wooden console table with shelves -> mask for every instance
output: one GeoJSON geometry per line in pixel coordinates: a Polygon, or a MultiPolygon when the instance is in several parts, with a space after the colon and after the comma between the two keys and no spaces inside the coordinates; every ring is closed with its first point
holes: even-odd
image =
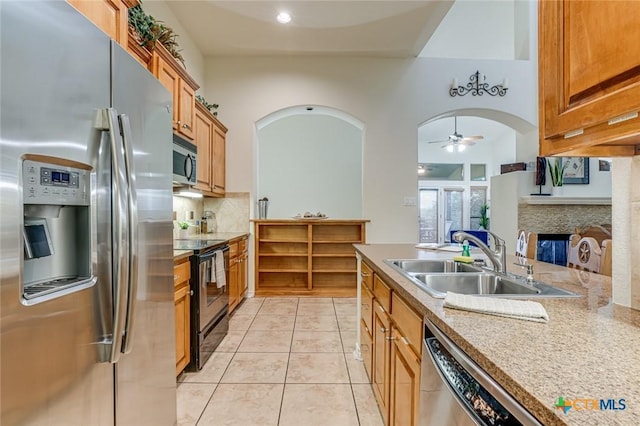
{"type": "Polygon", "coordinates": [[[365,226],[368,220],[298,219],[269,219],[267,220],[254,220],[255,234],[255,280],[256,296],[294,295],[303,296],[352,297],[356,295],[357,275],[357,264],[353,244],[362,244],[366,242],[365,226]]]}

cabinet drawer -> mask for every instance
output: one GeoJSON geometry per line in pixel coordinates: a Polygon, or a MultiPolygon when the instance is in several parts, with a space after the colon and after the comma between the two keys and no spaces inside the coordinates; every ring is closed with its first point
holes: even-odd
{"type": "Polygon", "coordinates": [[[244,238],[240,240],[238,244],[238,249],[240,253],[245,252],[247,249],[247,243],[248,239],[246,238],[244,238]]]}
{"type": "Polygon", "coordinates": [[[179,284],[190,279],[190,262],[189,261],[174,265],[174,286],[179,284]]]}
{"type": "Polygon", "coordinates": [[[378,302],[387,312],[391,312],[391,290],[389,286],[376,275],[373,281],[373,295],[377,298],[378,302]]]}
{"type": "Polygon", "coordinates": [[[373,295],[366,286],[362,285],[361,288],[361,318],[364,323],[370,332],[372,328],[373,314],[373,295]]]}
{"type": "Polygon", "coordinates": [[[236,242],[230,244],[229,247],[229,257],[232,258],[238,256],[239,252],[239,242],[236,241],[236,242]]]}
{"type": "Polygon", "coordinates": [[[363,284],[367,286],[370,291],[373,291],[373,270],[364,261],[362,262],[361,263],[361,272],[362,280],[363,284]]]}
{"type": "Polygon", "coordinates": [[[393,305],[392,317],[394,322],[415,353],[419,356],[421,355],[422,345],[422,330],[423,330],[421,317],[412,310],[401,297],[400,298],[395,292],[392,296],[392,307],[393,305]]]}

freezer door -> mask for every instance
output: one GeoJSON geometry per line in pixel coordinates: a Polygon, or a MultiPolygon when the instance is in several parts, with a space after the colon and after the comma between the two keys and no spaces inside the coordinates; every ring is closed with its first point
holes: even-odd
{"type": "Polygon", "coordinates": [[[125,144],[130,143],[136,194],[137,222],[133,227],[137,244],[131,248],[136,257],[133,261],[137,268],[137,287],[126,326],[124,352],[116,365],[116,425],[156,426],[174,425],[176,421],[175,341],[174,320],[172,213],[172,151],[171,94],[146,70],[117,44],[113,43],[113,106],[121,116],[121,123],[125,126],[130,123],[130,135],[125,131],[125,144]]]}
{"type": "Polygon", "coordinates": [[[108,213],[111,207],[107,187],[93,187],[92,239],[102,238],[91,254],[93,274],[97,277],[97,283],[91,287],[57,298],[28,306],[21,302],[20,286],[23,262],[21,187],[21,157],[26,153],[65,158],[93,166],[94,181],[110,182],[108,146],[100,131],[93,129],[95,112],[108,107],[110,102],[109,55],[110,47],[108,38],[64,1],[42,2],[2,1],[0,5],[0,84],[2,91],[0,102],[0,239],[0,422],[3,426],[22,425],[114,425],[114,398],[113,365],[101,361],[106,340],[111,329],[110,280],[110,233],[108,213]],[[102,165],[98,164],[98,154],[106,145],[107,153],[101,156],[102,165]],[[102,202],[103,213],[99,215],[95,203],[102,202]]]}

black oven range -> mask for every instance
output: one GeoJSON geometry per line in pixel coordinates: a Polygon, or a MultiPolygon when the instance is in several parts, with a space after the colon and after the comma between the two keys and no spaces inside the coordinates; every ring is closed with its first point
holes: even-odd
{"type": "Polygon", "coordinates": [[[191,265],[191,279],[190,283],[191,293],[191,361],[185,370],[189,371],[196,371],[200,370],[227,333],[229,321],[228,302],[229,298],[228,285],[229,248],[227,240],[203,239],[178,239],[174,241],[174,250],[193,250],[194,254],[190,257],[191,265]]]}

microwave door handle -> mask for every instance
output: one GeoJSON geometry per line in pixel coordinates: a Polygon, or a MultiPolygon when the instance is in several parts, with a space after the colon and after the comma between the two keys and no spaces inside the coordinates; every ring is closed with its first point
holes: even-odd
{"type": "Polygon", "coordinates": [[[192,180],[193,174],[193,157],[189,154],[187,154],[185,158],[184,165],[184,172],[186,177],[189,182],[192,180]]]}
{"type": "Polygon", "coordinates": [[[133,151],[133,142],[129,118],[126,114],[119,115],[122,131],[124,152],[125,156],[126,173],[128,184],[127,200],[128,202],[128,254],[127,254],[129,269],[127,292],[128,293],[123,337],[122,350],[125,354],[131,352],[132,348],[135,313],[138,282],[138,220],[137,197],[133,151]]]}
{"type": "Polygon", "coordinates": [[[104,112],[106,126],[102,128],[109,131],[112,163],[112,183],[113,249],[112,263],[113,275],[113,332],[108,362],[117,363],[120,357],[122,346],[122,338],[126,311],[125,307],[127,294],[125,286],[129,277],[127,253],[128,249],[127,220],[127,180],[125,168],[125,161],[122,140],[116,110],[108,107],[104,112]]]}

